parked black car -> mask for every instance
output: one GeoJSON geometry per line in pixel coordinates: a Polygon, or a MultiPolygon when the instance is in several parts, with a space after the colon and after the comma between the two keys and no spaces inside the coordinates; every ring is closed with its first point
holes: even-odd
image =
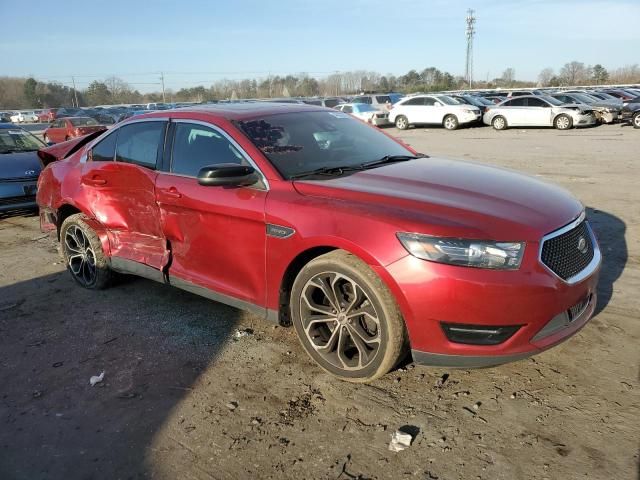
{"type": "Polygon", "coordinates": [[[621,119],[627,122],[631,122],[634,128],[640,129],[640,102],[634,102],[627,103],[623,108],[621,114],[621,119]]]}

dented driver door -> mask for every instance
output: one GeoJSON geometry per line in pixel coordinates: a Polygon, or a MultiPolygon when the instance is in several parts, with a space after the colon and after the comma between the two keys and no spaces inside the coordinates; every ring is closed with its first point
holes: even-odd
{"type": "Polygon", "coordinates": [[[159,208],[156,202],[155,187],[158,159],[161,158],[167,121],[146,121],[129,123],[116,130],[92,148],[83,169],[80,183],[93,215],[107,228],[113,266],[122,270],[136,271],[135,263],[149,266],[159,270],[163,269],[169,257],[161,225],[159,208]]]}

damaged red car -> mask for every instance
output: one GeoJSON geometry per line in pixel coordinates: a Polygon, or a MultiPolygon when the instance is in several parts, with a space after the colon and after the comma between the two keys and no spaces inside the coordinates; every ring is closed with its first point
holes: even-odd
{"type": "Polygon", "coordinates": [[[601,253],[582,204],[562,188],[508,170],[477,164],[429,157],[342,112],[298,104],[251,103],[196,107],[148,114],[123,122],[110,130],[40,150],[40,156],[47,165],[40,176],[37,196],[42,229],[57,232],[69,273],[80,286],[93,290],[108,287],[114,272],[137,275],[186,290],[251,312],[280,324],[293,326],[305,350],[325,370],[347,381],[369,381],[385,374],[409,353],[417,364],[459,367],[486,367],[525,358],[566,340],[586,324],[594,312],[601,253]]]}

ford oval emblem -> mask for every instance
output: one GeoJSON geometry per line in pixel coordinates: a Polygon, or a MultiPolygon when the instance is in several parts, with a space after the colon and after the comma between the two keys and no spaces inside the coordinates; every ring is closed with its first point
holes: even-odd
{"type": "Polygon", "coordinates": [[[581,236],[578,240],[577,248],[580,252],[584,254],[587,253],[587,242],[585,238],[586,237],[581,236]]]}

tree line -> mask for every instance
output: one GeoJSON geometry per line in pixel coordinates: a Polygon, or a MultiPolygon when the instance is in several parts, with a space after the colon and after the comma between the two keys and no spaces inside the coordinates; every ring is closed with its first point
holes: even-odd
{"type": "MultiPolygon", "coordinates": [[[[56,82],[40,82],[33,78],[0,77],[0,109],[43,108],[48,107],[146,103],[151,102],[200,102],[225,99],[325,96],[337,96],[370,91],[413,93],[460,89],[468,87],[463,78],[431,66],[422,70],[413,69],[403,75],[398,76],[362,70],[335,73],[322,78],[316,78],[303,73],[297,75],[271,76],[259,79],[219,80],[208,86],[202,85],[175,90],[167,89],[143,94],[122,79],[114,76],[90,83],[86,89],[76,89],[56,82]]],[[[515,69],[506,68],[501,76],[490,80],[474,82],[473,88],[510,88],[585,85],[595,85],[609,83],[640,83],[640,68],[636,63],[609,72],[600,64],[590,66],[578,61],[573,61],[566,64],[556,72],[551,68],[545,68],[540,72],[537,82],[517,80],[515,69]]]]}

